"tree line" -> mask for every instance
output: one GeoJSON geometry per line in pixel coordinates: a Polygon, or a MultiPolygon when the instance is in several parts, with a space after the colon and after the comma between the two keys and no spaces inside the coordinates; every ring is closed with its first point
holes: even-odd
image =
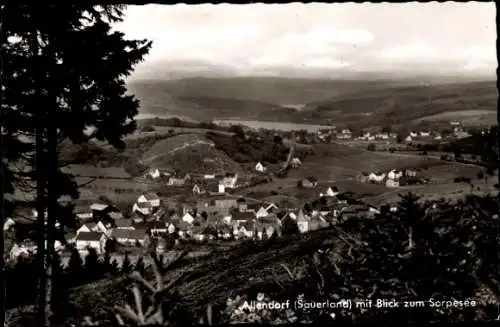
{"type": "MultiPolygon", "coordinates": [[[[105,142],[118,149],[124,149],[123,136],[132,133],[136,127],[135,116],[138,112],[139,101],[126,93],[125,79],[150,50],[151,42],[144,40],[128,40],[123,33],[112,31],[111,26],[123,19],[124,6],[108,5],[103,6],[66,4],[52,5],[21,5],[10,4],[2,6],[2,82],[1,141],[0,145],[2,189],[0,201],[5,204],[2,211],[2,222],[10,215],[16,204],[8,194],[13,194],[15,189],[36,193],[38,253],[35,261],[37,285],[39,321],[47,327],[53,314],[52,305],[56,268],[54,246],[55,222],[65,227],[72,215],[61,214],[63,205],[58,201],[63,195],[78,199],[78,185],[67,175],[61,171],[60,145],[68,141],[76,145],[85,144],[93,140],[105,142]]],[[[7,303],[3,297],[0,302],[7,303]]]]}

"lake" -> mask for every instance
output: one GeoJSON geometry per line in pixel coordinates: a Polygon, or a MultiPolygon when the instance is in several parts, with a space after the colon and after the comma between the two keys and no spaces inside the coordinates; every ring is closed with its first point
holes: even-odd
{"type": "Polygon", "coordinates": [[[240,124],[248,127],[254,129],[261,129],[259,128],[275,130],[288,131],[305,130],[309,132],[315,132],[321,129],[332,129],[333,126],[322,125],[302,124],[298,123],[276,122],[263,121],[245,120],[239,120],[222,119],[218,120],[213,120],[214,123],[221,126],[225,126],[236,125],[240,124]]]}

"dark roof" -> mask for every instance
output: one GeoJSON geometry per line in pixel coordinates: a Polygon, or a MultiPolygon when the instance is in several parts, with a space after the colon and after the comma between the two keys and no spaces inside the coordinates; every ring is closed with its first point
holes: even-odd
{"type": "Polygon", "coordinates": [[[258,211],[263,205],[258,203],[247,204],[247,209],[250,210],[258,211]]]}
{"type": "Polygon", "coordinates": [[[317,182],[317,178],[316,178],[312,176],[306,178],[309,182],[313,183],[317,182]]]}
{"type": "Polygon", "coordinates": [[[77,235],[76,240],[79,241],[77,240],[84,241],[99,241],[101,238],[103,234],[98,232],[81,232],[77,235]]]}
{"type": "Polygon", "coordinates": [[[242,226],[243,227],[247,230],[249,230],[249,231],[254,229],[255,227],[255,225],[253,221],[247,221],[243,223],[242,226]]]}
{"type": "Polygon", "coordinates": [[[158,200],[159,198],[157,194],[153,192],[148,192],[143,196],[147,199],[146,200],[150,201],[154,200],[158,200]]]}
{"type": "Polygon", "coordinates": [[[118,227],[132,227],[132,221],[128,219],[116,219],[114,222],[115,226],[118,227]]]}
{"type": "Polygon", "coordinates": [[[132,230],[124,229],[116,229],[112,231],[111,237],[116,238],[123,238],[131,240],[140,240],[145,238],[146,236],[146,230],[144,229],[136,229],[132,230]]]}
{"type": "Polygon", "coordinates": [[[232,215],[232,220],[243,221],[250,221],[254,219],[255,218],[255,214],[251,212],[234,212],[232,215]]]}
{"type": "Polygon", "coordinates": [[[152,206],[150,202],[139,202],[138,204],[137,202],[137,206],[140,208],[152,208],[152,206]]]}
{"type": "Polygon", "coordinates": [[[109,213],[108,216],[113,219],[119,219],[123,218],[123,213],[117,211],[113,211],[109,213]]]}
{"type": "Polygon", "coordinates": [[[166,229],[167,227],[166,223],[165,222],[157,221],[151,221],[146,224],[149,229],[166,229]]]}

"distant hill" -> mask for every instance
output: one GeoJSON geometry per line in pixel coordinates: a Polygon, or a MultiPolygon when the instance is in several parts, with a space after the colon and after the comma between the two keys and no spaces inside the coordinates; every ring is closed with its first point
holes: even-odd
{"type": "Polygon", "coordinates": [[[152,115],[185,117],[200,120],[211,120],[215,118],[235,118],[261,120],[318,123],[329,121],[341,123],[355,122],[364,125],[377,125],[391,117],[394,123],[400,123],[449,111],[474,110],[496,110],[497,93],[495,81],[450,83],[444,84],[423,84],[409,80],[364,80],[358,79],[342,80],[263,77],[215,77],[213,78],[188,78],[176,80],[134,82],[129,84],[129,90],[141,100],[141,113],[152,115]]]}

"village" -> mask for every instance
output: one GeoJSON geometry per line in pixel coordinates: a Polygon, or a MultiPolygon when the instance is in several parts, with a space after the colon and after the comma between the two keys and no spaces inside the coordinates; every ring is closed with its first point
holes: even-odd
{"type": "MultiPolygon", "coordinates": [[[[129,210],[120,209],[110,200],[96,200],[91,205],[77,204],[74,210],[77,223],[76,229],[63,229],[64,240],[56,241],[55,248],[63,254],[70,246],[78,249],[83,257],[91,247],[99,254],[106,252],[141,253],[147,249],[162,253],[174,247],[180,247],[189,242],[197,244],[220,243],[241,240],[261,241],[283,236],[293,231],[305,233],[334,225],[341,220],[354,216],[370,217],[380,211],[378,207],[354,199],[333,185],[319,187],[317,178],[311,176],[300,179],[297,184],[297,188],[314,190],[311,197],[298,206],[286,206],[237,194],[239,189],[248,187],[248,179],[236,173],[219,174],[194,172],[181,175],[176,169],[150,168],[143,176],[144,180],[151,181],[172,190],[188,190],[190,201],[178,202],[162,198],[157,192],[150,190],[137,194],[136,200],[128,206],[129,210]]],[[[355,177],[358,183],[380,184],[388,188],[396,188],[408,185],[429,183],[429,179],[418,177],[420,168],[410,169],[390,169],[386,171],[361,172],[355,177]]],[[[332,135],[341,141],[352,139],[361,141],[384,140],[393,140],[399,137],[393,133],[364,134],[354,139],[350,130],[345,129],[336,135],[333,128],[330,132],[320,131],[316,133],[317,138],[328,144],[332,135]]],[[[34,240],[27,238],[13,245],[9,255],[12,260],[21,255],[29,255],[37,251],[34,240]]],[[[251,169],[254,175],[263,178],[273,175],[272,169],[257,161],[251,169]]],[[[427,131],[412,132],[404,139],[432,138],[436,139],[441,136],[427,131]]],[[[302,165],[301,159],[292,156],[293,146],[286,164],[291,170],[302,165]]],[[[464,132],[459,122],[451,122],[456,138],[460,137],[464,132]]],[[[4,225],[4,231],[14,230],[16,220],[8,219],[4,225]]],[[[36,210],[31,211],[32,218],[36,218],[36,210]]],[[[297,137],[296,142],[305,141],[297,137]]],[[[393,205],[392,212],[398,208],[393,205]]]]}

